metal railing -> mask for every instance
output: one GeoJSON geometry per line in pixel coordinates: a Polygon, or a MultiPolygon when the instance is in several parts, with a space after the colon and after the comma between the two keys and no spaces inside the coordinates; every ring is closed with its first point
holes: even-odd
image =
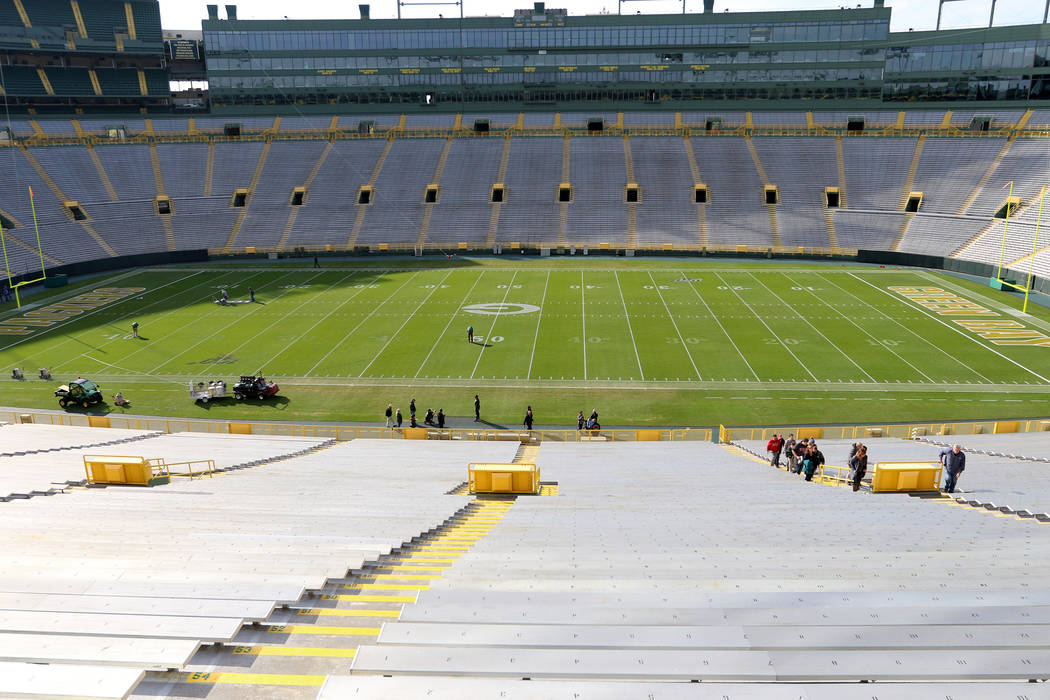
{"type": "Polygon", "coordinates": [[[938,422],[899,424],[849,425],[806,425],[794,426],[788,425],[765,427],[719,427],[719,440],[723,443],[745,440],[768,440],[775,434],[792,434],[798,437],[812,437],[818,439],[857,439],[879,437],[892,437],[908,439],[930,436],[936,436],[1038,432],[1050,431],[1050,419],[1018,419],[1000,420],[990,419],[982,421],[938,422]]]}
{"type": "Polygon", "coordinates": [[[160,461],[165,470],[166,474],[171,477],[185,477],[191,479],[206,476],[210,477],[214,476],[215,470],[215,462],[211,459],[179,461],[180,462],[167,462],[162,459],[160,461]],[[173,471],[171,467],[183,467],[183,471],[173,471]]]}
{"type": "Polygon", "coordinates": [[[720,128],[708,130],[703,123],[685,123],[680,121],[675,125],[624,125],[606,124],[602,131],[591,131],[584,125],[535,126],[491,125],[488,132],[479,133],[469,127],[377,126],[370,132],[362,133],[355,127],[282,130],[275,131],[271,128],[243,132],[237,137],[226,136],[222,130],[197,129],[183,132],[134,132],[117,141],[102,133],[32,134],[18,135],[0,142],[0,147],[37,147],[71,145],[214,143],[241,141],[356,140],[367,139],[557,137],[687,136],[691,137],[838,136],[852,138],[905,137],[995,138],[1000,139],[1013,137],[1050,138],[1050,125],[995,125],[986,131],[975,131],[965,126],[928,124],[899,126],[895,123],[866,124],[864,131],[849,131],[845,124],[779,125],[764,125],[741,123],[721,123],[720,128]]]}
{"type": "MultiPolygon", "coordinates": [[[[858,249],[852,248],[805,246],[707,245],[658,242],[654,241],[628,246],[626,242],[608,243],[561,241],[533,241],[524,246],[516,242],[497,242],[505,251],[548,248],[552,251],[568,251],[575,248],[575,254],[612,252],[619,254],[626,250],[647,251],[707,253],[717,254],[728,253],[752,256],[797,256],[801,258],[811,258],[823,256],[856,257],[858,249]]],[[[218,257],[225,255],[266,255],[271,253],[296,255],[301,253],[304,258],[320,253],[352,254],[356,248],[331,244],[295,245],[282,246],[242,246],[227,248],[213,248],[208,250],[209,256],[218,257]]],[[[481,240],[439,244],[430,241],[422,247],[413,243],[373,243],[366,246],[371,251],[411,254],[417,251],[491,250],[493,245],[481,240]]]]}
{"type": "MultiPolygon", "coordinates": [[[[224,421],[182,418],[134,417],[110,414],[103,423],[97,417],[82,414],[25,410],[21,411],[0,411],[0,422],[25,423],[87,427],[92,426],[169,433],[243,434],[269,436],[319,438],[347,441],[357,439],[403,439],[409,429],[388,428],[380,426],[352,426],[325,424],[224,421]]],[[[561,429],[539,429],[528,431],[523,429],[488,426],[469,428],[439,428],[423,426],[427,439],[538,442],[613,442],[636,441],[639,432],[646,433],[641,439],[651,439],[650,431],[657,430],[661,441],[713,441],[714,434],[711,428],[644,429],[624,428],[593,430],[561,429]]]]}

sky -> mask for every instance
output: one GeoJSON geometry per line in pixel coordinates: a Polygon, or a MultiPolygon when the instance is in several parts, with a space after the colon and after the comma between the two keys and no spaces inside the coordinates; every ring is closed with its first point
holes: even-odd
{"type": "MultiPolygon", "coordinates": [[[[357,2],[325,0],[243,0],[211,0],[220,6],[220,17],[225,18],[224,4],[236,4],[239,19],[358,19],[357,2]]],[[[886,0],[893,9],[891,31],[932,30],[936,25],[938,0],[886,0]]],[[[844,5],[857,6],[856,0],[801,0],[794,2],[779,0],[715,0],[715,12],[760,11],[809,9],[835,9],[844,5]]],[[[207,16],[206,3],[193,0],[160,0],[163,29],[169,30],[200,30],[202,19],[207,16]]],[[[963,28],[987,26],[992,0],[954,0],[943,5],[942,28],[963,28]]],[[[1040,23],[1046,0],[996,0],[995,26],[1040,23]]],[[[493,15],[510,17],[516,8],[532,7],[532,0],[464,0],[464,13],[468,16],[493,15]]],[[[547,0],[547,7],[566,8],[571,16],[617,11],[617,0],[547,0]]],[[[624,4],[624,14],[640,12],[646,14],[681,13],[681,0],[633,0],[624,4]]],[[[429,6],[402,7],[402,17],[435,17],[440,13],[455,17],[458,7],[429,6]]],[[[397,0],[370,0],[372,18],[391,18],[397,16],[397,0]]],[[[685,0],[688,13],[702,11],[702,0],[685,0]]],[[[870,7],[873,0],[862,0],[863,7],[870,7]]]]}

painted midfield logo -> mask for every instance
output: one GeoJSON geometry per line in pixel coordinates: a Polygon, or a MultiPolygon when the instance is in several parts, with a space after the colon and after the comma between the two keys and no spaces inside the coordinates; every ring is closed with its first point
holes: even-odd
{"type": "Polygon", "coordinates": [[[535,305],[518,303],[496,302],[498,303],[483,303],[468,305],[463,308],[464,312],[481,315],[513,315],[531,313],[539,311],[540,307],[535,305]]]}

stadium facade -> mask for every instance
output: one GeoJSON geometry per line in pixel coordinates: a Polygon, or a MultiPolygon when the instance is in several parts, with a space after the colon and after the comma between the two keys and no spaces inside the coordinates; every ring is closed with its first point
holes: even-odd
{"type": "Polygon", "coordinates": [[[202,22],[203,41],[163,38],[157,0],[96,0],[33,2],[0,2],[0,83],[8,108],[17,113],[70,115],[77,112],[160,113],[181,106],[169,91],[169,80],[208,80],[211,108],[224,113],[280,112],[405,111],[628,109],[688,109],[712,105],[727,109],[849,109],[939,107],[984,102],[1003,107],[1040,106],[1050,102],[1050,27],[1046,24],[959,30],[890,32],[891,9],[876,0],[873,7],[809,11],[577,16],[539,4],[508,17],[405,19],[370,19],[367,5],[356,20],[240,20],[231,4],[222,20],[215,5],[202,22]]]}
{"type": "Polygon", "coordinates": [[[711,102],[726,108],[771,109],[829,106],[839,108],[987,102],[1017,107],[1050,101],[1050,28],[1047,24],[979,29],[890,33],[891,10],[877,0],[874,7],[835,10],[738,13],[573,16],[540,3],[507,17],[372,20],[365,5],[360,20],[262,21],[219,18],[216,10],[203,24],[208,76],[213,106],[221,110],[263,109],[339,110],[341,105],[377,110],[430,109],[456,111],[467,105],[509,110],[595,107],[605,109],[680,109],[711,102]]]}

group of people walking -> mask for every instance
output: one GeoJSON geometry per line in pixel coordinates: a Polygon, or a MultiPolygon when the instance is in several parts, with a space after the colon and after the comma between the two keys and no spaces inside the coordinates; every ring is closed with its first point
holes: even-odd
{"type": "MultiPolygon", "coordinates": [[[[403,424],[403,415],[400,408],[394,409],[393,404],[389,404],[385,411],[386,425],[387,428],[401,428],[403,424]]],[[[444,429],[446,416],[440,407],[436,413],[431,408],[427,408],[424,420],[424,424],[444,429]]],[[[411,398],[409,406],[410,422],[410,428],[418,428],[415,398],[411,398]]]]}
{"type": "MultiPolygon", "coordinates": [[[[807,437],[797,441],[792,433],[786,439],[780,434],[775,434],[768,442],[766,448],[770,456],[770,465],[779,468],[781,453],[787,456],[787,469],[790,473],[799,474],[807,481],[812,481],[817,469],[826,463],[824,454],[819,449],[815,440],[807,437]]],[[[849,458],[849,475],[848,480],[854,491],[858,491],[867,470],[867,447],[860,443],[852,443],[849,458]]]]}
{"type": "MultiPolygon", "coordinates": [[[[807,481],[811,481],[817,469],[825,463],[825,457],[818,447],[815,440],[807,438],[796,440],[793,434],[789,434],[786,440],[781,434],[776,434],[767,442],[766,449],[770,457],[770,465],[779,468],[782,453],[787,456],[787,470],[792,473],[801,474],[807,481]]],[[[954,493],[959,476],[965,468],[965,455],[957,443],[954,447],[941,450],[938,460],[945,469],[946,475],[943,490],[947,493],[954,493]]],[[[848,458],[849,473],[847,479],[854,492],[858,491],[867,472],[868,460],[868,446],[856,441],[851,447],[848,458]]]]}

